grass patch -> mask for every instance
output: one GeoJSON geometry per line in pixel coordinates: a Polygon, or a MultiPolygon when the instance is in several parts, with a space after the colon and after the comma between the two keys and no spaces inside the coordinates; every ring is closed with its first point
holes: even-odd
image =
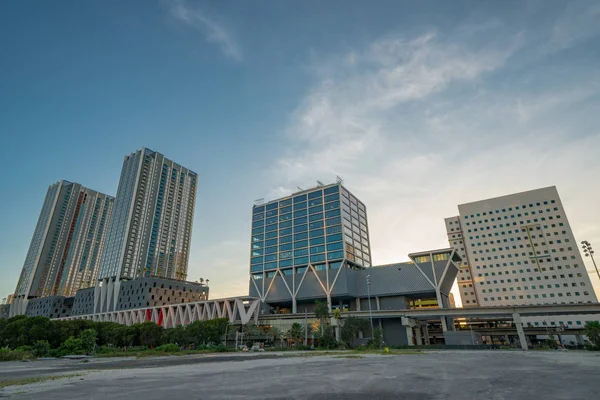
{"type": "Polygon", "coordinates": [[[391,355],[414,354],[423,354],[423,350],[418,350],[396,349],[391,349],[388,348],[384,349],[358,349],[353,351],[353,353],[360,354],[370,354],[387,355],[391,355]]]}
{"type": "Polygon", "coordinates": [[[31,351],[18,349],[19,350],[10,350],[6,348],[0,348],[0,361],[17,361],[33,359],[34,357],[31,351]]]}
{"type": "Polygon", "coordinates": [[[287,354],[285,353],[277,355],[279,357],[308,357],[331,356],[343,356],[354,355],[350,352],[345,350],[315,350],[311,351],[287,354]]]}
{"type": "Polygon", "coordinates": [[[339,358],[356,359],[361,359],[365,357],[361,355],[340,355],[342,356],[337,356],[334,358],[339,358]]]}
{"type": "Polygon", "coordinates": [[[6,380],[0,381],[0,388],[4,388],[10,386],[18,386],[36,383],[47,381],[55,380],[80,376],[83,374],[69,374],[67,375],[62,375],[39,377],[34,377],[19,379],[10,380],[6,380]]]}
{"type": "Polygon", "coordinates": [[[153,357],[176,356],[192,355],[221,353],[228,352],[236,352],[236,350],[231,348],[215,347],[215,348],[192,350],[173,350],[157,349],[153,350],[147,349],[148,350],[125,351],[118,351],[98,353],[94,354],[94,356],[103,358],[108,357],[134,357],[138,358],[153,357]]]}

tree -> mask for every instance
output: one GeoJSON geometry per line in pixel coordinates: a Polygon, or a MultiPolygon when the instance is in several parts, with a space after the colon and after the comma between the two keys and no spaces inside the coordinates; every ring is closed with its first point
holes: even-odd
{"type": "Polygon", "coordinates": [[[79,339],[81,342],[81,348],[86,354],[90,354],[94,352],[96,346],[97,340],[97,331],[93,329],[87,329],[80,333],[79,339]]]}
{"type": "Polygon", "coordinates": [[[318,320],[318,324],[319,325],[315,324],[316,331],[315,329],[315,335],[319,341],[319,347],[324,348],[335,348],[337,344],[331,324],[330,317],[329,307],[327,303],[316,300],[315,315],[318,320]]]}
{"type": "Polygon", "coordinates": [[[37,340],[34,344],[32,350],[33,355],[36,357],[44,357],[48,355],[50,351],[50,345],[48,341],[46,340],[37,340]]]}
{"type": "Polygon", "coordinates": [[[140,345],[140,324],[135,324],[131,326],[122,325],[118,324],[118,326],[114,327],[111,331],[111,343],[117,346],[122,347],[136,346],[140,345]]]}
{"type": "Polygon", "coordinates": [[[222,343],[225,333],[228,329],[230,324],[228,318],[217,318],[212,320],[203,321],[206,334],[206,339],[207,343],[215,345],[222,343]]]}
{"type": "Polygon", "coordinates": [[[275,344],[278,337],[281,337],[281,332],[279,328],[272,326],[271,326],[269,330],[268,335],[272,338],[272,342],[275,344]]]}
{"type": "Polygon", "coordinates": [[[184,326],[176,326],[178,327],[171,328],[164,331],[164,344],[176,344],[183,347],[187,347],[191,343],[191,339],[188,335],[184,326]]]}
{"type": "Polygon", "coordinates": [[[154,322],[147,321],[139,325],[139,338],[140,344],[153,348],[161,344],[163,335],[163,329],[154,322]]]}
{"type": "Polygon", "coordinates": [[[115,322],[96,322],[95,328],[98,334],[98,346],[119,346],[120,338],[118,333],[119,329],[122,325],[115,322]]]}
{"type": "Polygon", "coordinates": [[[219,318],[205,321],[196,321],[188,325],[185,329],[186,335],[186,339],[189,343],[193,343],[197,346],[212,344],[216,345],[222,343],[225,333],[229,328],[230,324],[228,318],[219,318]]]}
{"type": "Polygon", "coordinates": [[[330,315],[329,314],[329,308],[327,303],[316,299],[315,304],[316,304],[315,311],[315,317],[322,321],[329,319],[330,315]]]}
{"type": "Polygon", "coordinates": [[[68,355],[81,355],[85,353],[82,343],[81,339],[73,337],[70,337],[62,343],[58,350],[59,355],[63,356],[68,355]]]}
{"type": "Polygon", "coordinates": [[[290,338],[293,340],[295,344],[298,344],[298,342],[301,342],[303,337],[304,329],[300,323],[294,322],[290,328],[287,333],[288,338],[290,338]]]}
{"type": "Polygon", "coordinates": [[[185,331],[187,340],[197,346],[205,345],[206,341],[206,336],[205,327],[203,321],[195,321],[190,324],[186,326],[185,331]]]}
{"type": "Polygon", "coordinates": [[[376,348],[381,348],[383,344],[383,329],[379,328],[374,328],[372,337],[373,336],[371,340],[371,345],[376,348]]]}
{"type": "Polygon", "coordinates": [[[365,332],[370,330],[370,325],[368,319],[350,316],[344,319],[343,326],[341,329],[341,338],[349,347],[353,347],[354,340],[357,336],[360,331],[365,332]]]}
{"type": "Polygon", "coordinates": [[[595,348],[600,348],[600,322],[596,321],[588,321],[585,326],[584,333],[588,338],[595,348]]]}
{"type": "MultiPolygon", "coordinates": [[[[1,333],[0,342],[0,346],[7,346],[12,349],[23,346],[32,346],[38,340],[47,340],[53,337],[53,323],[49,318],[41,317],[32,317],[20,316],[8,319],[1,333]]],[[[62,342],[50,343],[58,346],[62,342]]]]}
{"type": "Polygon", "coordinates": [[[337,342],[334,333],[333,327],[331,325],[321,326],[315,337],[318,339],[318,347],[325,349],[333,349],[337,347],[337,342]]]}

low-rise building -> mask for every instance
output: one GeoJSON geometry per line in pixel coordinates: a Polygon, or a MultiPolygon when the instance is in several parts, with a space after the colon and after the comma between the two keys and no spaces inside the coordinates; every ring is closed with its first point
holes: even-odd
{"type": "Polygon", "coordinates": [[[121,282],[116,310],[118,311],[136,308],[151,307],[207,300],[209,290],[208,286],[198,283],[155,277],[145,277],[127,281],[121,282]]]}
{"type": "Polygon", "coordinates": [[[26,314],[29,317],[34,317],[41,316],[51,318],[58,318],[70,316],[74,298],[73,297],[55,296],[50,296],[44,297],[30,299],[27,305],[26,314]]]}

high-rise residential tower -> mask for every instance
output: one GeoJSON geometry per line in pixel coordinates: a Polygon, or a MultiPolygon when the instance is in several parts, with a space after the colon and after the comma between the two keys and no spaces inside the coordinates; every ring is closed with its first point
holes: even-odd
{"type": "MultiPolygon", "coordinates": [[[[252,210],[252,227],[250,249],[250,293],[267,300],[271,287],[265,283],[278,275],[291,278],[302,275],[307,268],[314,270],[315,274],[326,271],[329,280],[320,287],[325,288],[322,297],[331,300],[331,292],[327,290],[332,286],[340,268],[362,268],[371,266],[371,256],[366,209],[365,205],[339,183],[309,189],[265,204],[255,205],[252,210]]],[[[296,306],[296,296],[293,292],[290,297],[294,313],[296,306]]]]}
{"type": "MultiPolygon", "coordinates": [[[[445,219],[449,244],[456,249],[463,259],[458,278],[458,282],[463,306],[504,306],[508,305],[588,303],[598,301],[556,188],[553,186],[460,205],[459,216],[445,219]]],[[[582,318],[568,318],[556,317],[526,319],[531,326],[558,325],[577,327],[583,324],[582,318]]]]}
{"type": "Polygon", "coordinates": [[[96,291],[96,311],[114,310],[120,281],[133,279],[137,277],[161,277],[180,280],[186,280],[198,174],[168,159],[163,154],[144,148],[125,157],[115,201],[115,206],[99,275],[102,289],[96,291]]]}
{"type": "Polygon", "coordinates": [[[49,296],[73,296],[77,290],[95,285],[97,278],[108,225],[111,215],[114,201],[112,197],[84,187],[79,184],[62,180],[49,186],[15,292],[11,315],[24,314],[28,299],[49,296]]]}

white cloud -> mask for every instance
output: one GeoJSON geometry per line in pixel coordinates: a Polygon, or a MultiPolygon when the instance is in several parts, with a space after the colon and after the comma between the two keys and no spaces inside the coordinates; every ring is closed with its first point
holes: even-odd
{"type": "Polygon", "coordinates": [[[191,27],[203,32],[207,41],[219,45],[224,55],[236,61],[241,61],[243,56],[242,51],[239,45],[229,32],[221,25],[214,20],[208,17],[206,13],[196,8],[191,7],[183,0],[174,0],[170,2],[170,11],[173,17],[191,27]]]}
{"type": "Polygon", "coordinates": [[[596,1],[580,1],[568,3],[563,14],[556,20],[553,26],[552,36],[549,44],[551,49],[558,51],[569,47],[578,41],[587,39],[597,35],[600,31],[600,4],[596,1]]]}
{"type": "Polygon", "coordinates": [[[479,45],[430,33],[416,38],[388,37],[376,41],[364,50],[354,50],[321,60],[315,57],[316,81],[289,120],[287,152],[276,162],[271,179],[279,185],[271,197],[293,192],[297,184],[304,188],[317,180],[330,181],[338,174],[346,179],[346,186],[366,203],[368,211],[373,261],[378,264],[402,260],[410,252],[448,246],[442,218],[458,214],[456,204],[544,186],[557,185],[577,236],[600,243],[600,227],[592,222],[600,220],[600,210],[591,206],[600,194],[600,183],[592,177],[600,175],[597,151],[600,146],[600,133],[593,121],[580,119],[584,114],[578,106],[583,100],[598,113],[600,105],[592,100],[600,91],[591,76],[572,76],[569,82],[549,80],[541,89],[529,87],[527,79],[511,70],[511,81],[505,87],[494,80],[522,52],[529,53],[531,44],[519,33],[494,39],[493,44],[479,45]]]}

